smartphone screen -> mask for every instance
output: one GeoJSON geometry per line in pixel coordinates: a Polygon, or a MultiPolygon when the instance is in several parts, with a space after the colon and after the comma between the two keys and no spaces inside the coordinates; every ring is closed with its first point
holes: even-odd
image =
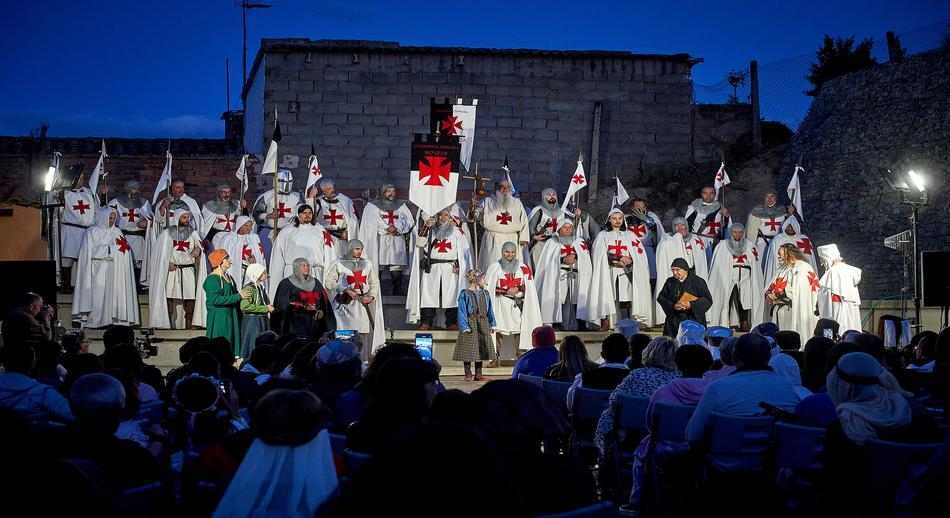
{"type": "Polygon", "coordinates": [[[356,330],[336,330],[334,334],[335,339],[346,340],[353,340],[356,334],[356,330]]]}
{"type": "Polygon", "coordinates": [[[415,347],[420,354],[423,360],[431,361],[433,357],[433,343],[432,334],[428,333],[417,333],[415,336],[415,347]]]}

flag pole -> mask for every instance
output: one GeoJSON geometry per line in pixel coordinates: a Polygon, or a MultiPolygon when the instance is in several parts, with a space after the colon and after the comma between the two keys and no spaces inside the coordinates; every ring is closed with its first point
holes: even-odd
{"type": "MultiPolygon", "coordinates": [[[[280,214],[278,210],[279,205],[278,186],[278,173],[277,158],[275,155],[273,178],[273,183],[274,201],[273,210],[275,215],[273,225],[273,239],[276,239],[278,231],[278,225],[280,214]]],[[[275,105],[275,129],[279,125],[277,109],[275,105]]]]}
{"type": "MultiPolygon", "coordinates": [[[[476,217],[473,222],[473,235],[474,261],[475,269],[477,269],[479,262],[478,263],[479,245],[477,237],[478,233],[477,229],[478,225],[478,218],[476,217]]],[[[475,173],[474,178],[473,186],[472,207],[471,207],[473,215],[476,213],[474,211],[477,200],[477,194],[479,182],[478,165],[478,161],[476,161],[475,173]]]]}
{"type": "MultiPolygon", "coordinates": [[[[166,187],[165,224],[166,229],[169,225],[169,212],[171,201],[170,189],[172,182],[172,174],[171,167],[169,167],[169,176],[168,183],[166,187]]],[[[168,141],[166,152],[166,164],[168,163],[170,152],[170,138],[168,141]]]]}

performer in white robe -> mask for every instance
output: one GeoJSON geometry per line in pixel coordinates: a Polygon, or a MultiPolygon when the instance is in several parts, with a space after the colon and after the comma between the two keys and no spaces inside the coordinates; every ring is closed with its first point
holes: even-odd
{"type": "MultiPolygon", "coordinates": [[[[677,258],[683,258],[687,263],[691,271],[708,283],[709,282],[707,258],[705,249],[706,245],[702,238],[689,232],[686,220],[682,217],[677,217],[672,219],[673,234],[662,234],[658,245],[656,258],[657,272],[654,301],[656,300],[667,279],[672,276],[671,264],[677,258]]],[[[666,315],[660,304],[656,302],[655,309],[655,322],[665,322],[666,315]]]]}
{"type": "Polygon", "coordinates": [[[193,219],[202,212],[197,201],[185,193],[185,183],[181,180],[174,180],[169,187],[169,195],[158,202],[152,217],[149,221],[146,233],[146,248],[141,273],[141,284],[149,285],[148,277],[151,267],[147,262],[152,257],[151,248],[155,243],[163,229],[167,226],[173,226],[174,222],[167,211],[188,210],[193,216],[192,226],[197,230],[199,236],[205,235],[200,221],[193,219]]]}
{"type": "Polygon", "coordinates": [[[117,212],[109,206],[96,210],[95,224],[86,231],[81,244],[77,264],[77,277],[72,306],[73,320],[81,320],[83,327],[99,328],[111,325],[138,326],[140,319],[131,247],[115,224],[117,212]]]}
{"type": "Polygon", "coordinates": [[[396,199],[397,190],[393,184],[386,184],[381,187],[381,198],[367,203],[363,211],[361,224],[359,226],[359,239],[365,244],[364,256],[379,266],[380,271],[388,271],[391,283],[391,295],[403,295],[402,287],[403,271],[409,263],[409,256],[406,245],[412,246],[411,240],[414,218],[405,201],[396,199]]]}
{"type": "Polygon", "coordinates": [[[141,269],[146,251],[146,233],[149,219],[152,215],[151,205],[148,200],[140,196],[140,182],[131,180],[125,183],[125,193],[109,201],[108,205],[116,210],[118,215],[117,226],[122,232],[132,248],[133,258],[136,269],[141,269]]]}
{"type": "Polygon", "coordinates": [[[557,235],[561,224],[572,216],[565,211],[561,209],[556,191],[551,188],[545,188],[541,194],[541,203],[532,209],[528,217],[528,231],[531,237],[530,246],[532,265],[537,272],[540,257],[546,241],[557,235]]]}
{"type": "Polygon", "coordinates": [[[501,245],[501,258],[490,265],[485,273],[486,287],[491,295],[496,323],[495,327],[497,332],[496,341],[499,357],[506,360],[513,359],[515,351],[510,349],[516,345],[517,349],[526,350],[531,348],[531,337],[533,329],[542,325],[539,302],[532,269],[522,259],[518,254],[519,247],[510,241],[501,245]]]}
{"type": "Polygon", "coordinates": [[[755,245],[756,251],[762,260],[763,266],[766,266],[766,252],[772,239],[779,235],[787,216],[787,208],[778,205],[778,198],[776,192],[767,192],[762,205],[754,207],[747,218],[746,233],[748,237],[755,245]]]}
{"type": "MultiPolygon", "coordinates": [[[[258,227],[259,237],[264,248],[266,257],[270,257],[272,244],[277,234],[293,222],[297,208],[302,202],[301,194],[293,191],[293,176],[290,170],[282,169],[278,171],[278,183],[276,206],[274,189],[270,189],[259,196],[253,205],[251,213],[258,227]]],[[[274,279],[271,284],[279,283],[279,279],[274,279]]]]}
{"type": "Polygon", "coordinates": [[[705,186],[701,192],[701,198],[695,199],[687,208],[684,215],[692,233],[699,235],[706,243],[707,258],[710,262],[716,244],[726,237],[726,230],[731,224],[731,219],[728,210],[716,200],[716,190],[711,186],[705,186]]]}
{"type": "Polygon", "coordinates": [[[653,326],[653,299],[650,285],[648,261],[641,241],[626,229],[623,212],[618,208],[612,208],[608,215],[608,227],[599,233],[593,244],[592,263],[592,277],[590,297],[596,299],[603,298],[615,304],[605,322],[601,322],[601,330],[612,329],[618,320],[628,318],[638,321],[642,327],[653,326]],[[611,290],[606,293],[600,292],[598,288],[604,285],[604,277],[611,290]]]}
{"type": "Polygon", "coordinates": [[[334,249],[337,257],[342,258],[346,255],[348,241],[356,238],[360,235],[359,228],[359,223],[352,200],[344,194],[335,192],[335,182],[330,178],[324,177],[319,180],[318,185],[321,192],[317,199],[314,207],[316,220],[333,235],[334,249]]]}
{"type": "Polygon", "coordinates": [[[818,319],[816,311],[820,282],[817,275],[798,248],[788,242],[779,249],[780,258],[782,265],[775,280],[770,284],[765,295],[772,305],[772,320],[780,330],[797,331],[802,338],[813,336],[818,319]]]}
{"type": "Polygon", "coordinates": [[[72,188],[63,191],[63,206],[59,217],[60,225],[59,231],[60,241],[61,275],[61,283],[67,292],[75,285],[77,269],[73,266],[78,257],[85,232],[95,224],[98,205],[97,199],[90,189],[82,185],[84,181],[84,175],[80,173],[75,179],[72,188]]]}
{"type": "Polygon", "coordinates": [[[849,330],[862,331],[862,324],[860,309],[861,301],[858,289],[861,278],[861,269],[845,263],[839,252],[838,247],[834,244],[818,246],[817,251],[825,271],[819,281],[818,304],[820,317],[836,321],[839,325],[840,335],[849,330]]]}
{"type": "Polygon", "coordinates": [[[195,221],[188,209],[180,209],[170,212],[170,221],[177,223],[164,229],[151,249],[152,256],[149,261],[151,282],[149,288],[149,327],[163,329],[189,329],[193,327],[204,327],[206,319],[205,291],[202,287],[207,275],[206,261],[203,256],[204,249],[201,237],[195,227],[195,221]]]}
{"type": "Polygon", "coordinates": [[[764,320],[764,306],[762,270],[752,242],[746,239],[744,224],[734,223],[730,228],[730,238],[719,243],[716,247],[709,273],[709,287],[712,298],[712,305],[707,315],[708,325],[729,326],[737,326],[742,331],[747,331],[764,320]]]}
{"type": "Polygon", "coordinates": [[[510,186],[507,179],[503,178],[495,182],[496,189],[495,196],[483,199],[476,213],[476,219],[481,227],[480,246],[478,253],[479,271],[487,272],[489,266],[501,259],[501,248],[504,243],[511,242],[518,246],[518,256],[523,258],[524,250],[530,239],[530,234],[528,228],[528,218],[523,205],[520,200],[512,196],[510,186]]]}
{"type": "Polygon", "coordinates": [[[259,237],[255,231],[253,220],[247,216],[238,216],[232,226],[235,231],[221,231],[216,233],[212,240],[212,248],[217,249],[225,249],[232,260],[229,273],[237,285],[242,286],[253,281],[245,279],[245,271],[250,264],[259,264],[266,268],[267,264],[264,255],[264,250],[259,237]],[[240,257],[240,262],[236,259],[240,257]]]}
{"type": "Polygon", "coordinates": [[[375,265],[370,261],[362,257],[363,245],[360,241],[353,239],[348,244],[348,251],[345,258],[336,260],[329,264],[325,273],[324,287],[329,292],[338,330],[353,330],[360,334],[362,343],[361,358],[366,362],[385,342],[385,329],[383,309],[379,288],[379,281],[375,265]]]}
{"type": "MultiPolygon", "coordinates": [[[[561,221],[556,235],[545,242],[535,270],[543,324],[555,324],[565,330],[586,330],[585,322],[590,321],[599,326],[601,318],[609,314],[612,305],[604,302],[604,297],[596,300],[590,298],[590,286],[592,279],[592,267],[589,247],[583,239],[576,237],[572,220],[566,219],[561,221]]],[[[611,287],[606,281],[598,292],[607,293],[611,287]]],[[[602,276],[602,280],[607,280],[607,276],[602,276]]]]}
{"type": "MultiPolygon", "coordinates": [[[[660,218],[653,212],[649,210],[646,200],[639,198],[634,198],[630,203],[631,210],[625,216],[627,230],[633,233],[635,237],[641,241],[649,262],[651,280],[655,282],[657,278],[656,249],[665,232],[660,218]]],[[[665,268],[669,268],[670,262],[666,263],[665,268]]],[[[657,283],[659,290],[663,284],[657,283]]]]}
{"type": "MultiPolygon", "coordinates": [[[[197,226],[204,230],[203,239],[213,244],[217,233],[235,231],[237,219],[241,215],[242,205],[246,205],[245,200],[237,201],[232,198],[233,194],[230,186],[226,184],[220,184],[217,188],[217,198],[204,204],[201,214],[202,224],[197,226]]],[[[239,287],[244,285],[238,282],[239,287]]],[[[234,277],[237,282],[238,277],[234,277]]]]}
{"type": "Polygon", "coordinates": [[[270,280],[268,293],[271,300],[276,300],[277,290],[280,281],[294,275],[294,262],[299,258],[306,258],[310,266],[311,276],[322,281],[324,277],[325,267],[331,262],[337,258],[333,246],[333,239],[329,232],[322,225],[314,222],[314,211],[310,205],[303,204],[298,207],[296,218],[292,226],[287,227],[278,235],[271,253],[269,274],[270,280]]]}
{"type": "MultiPolygon", "coordinates": [[[[418,324],[420,330],[431,330],[437,309],[445,310],[445,328],[452,330],[457,329],[457,304],[459,293],[466,288],[465,283],[460,281],[460,272],[467,271],[472,263],[471,252],[468,240],[457,227],[451,214],[449,207],[439,212],[436,217],[425,217],[415,231],[414,248],[411,260],[409,286],[406,298],[407,323],[418,324]]],[[[424,212],[420,210],[419,215],[425,216],[424,212]]]]}
{"type": "Polygon", "coordinates": [[[785,244],[792,244],[800,250],[813,270],[817,271],[817,263],[815,257],[815,249],[813,243],[808,236],[802,233],[800,223],[796,217],[790,216],[785,219],[783,223],[781,233],[772,239],[766,254],[763,258],[764,266],[764,280],[766,287],[774,280],[781,266],[778,255],[780,247],[785,244]]]}

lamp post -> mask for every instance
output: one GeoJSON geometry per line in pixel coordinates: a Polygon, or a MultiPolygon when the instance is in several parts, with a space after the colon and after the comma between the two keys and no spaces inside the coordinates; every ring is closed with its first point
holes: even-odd
{"type": "Polygon", "coordinates": [[[242,62],[242,93],[246,84],[247,78],[247,68],[246,64],[247,52],[247,13],[248,9],[264,9],[272,7],[270,4],[258,3],[254,3],[242,0],[239,5],[242,9],[242,27],[243,31],[242,62]]]}
{"type": "Polygon", "coordinates": [[[910,205],[912,209],[911,222],[911,231],[913,266],[912,270],[913,284],[913,293],[915,313],[915,320],[914,325],[918,331],[921,327],[921,296],[918,234],[919,208],[928,204],[928,194],[926,188],[926,177],[914,170],[909,170],[907,174],[906,189],[901,191],[902,203],[910,205]],[[912,198],[907,195],[911,192],[910,185],[916,189],[919,196],[912,198]]]}

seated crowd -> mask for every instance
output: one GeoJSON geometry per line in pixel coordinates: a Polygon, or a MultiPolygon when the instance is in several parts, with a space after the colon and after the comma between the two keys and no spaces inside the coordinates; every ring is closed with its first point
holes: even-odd
{"type": "MultiPolygon", "coordinates": [[[[565,336],[558,348],[552,328],[539,326],[532,335],[534,349],[521,357],[510,380],[492,380],[469,393],[442,387],[438,362],[423,360],[412,344],[392,342],[379,349],[364,372],[357,343],[325,337],[315,343],[267,331],[259,336],[248,359],[237,363],[227,339],[199,337],[188,340],[179,351],[182,366],[164,375],[141,359],[131,328],[116,326],[104,333],[104,354],[90,354],[81,337],[67,335],[61,342],[5,343],[0,353],[0,427],[6,437],[0,452],[7,466],[2,483],[8,507],[43,516],[59,511],[93,515],[161,515],[176,511],[198,516],[370,516],[381,512],[401,516],[543,516],[613,501],[631,515],[684,515],[738,503],[710,497],[707,482],[714,480],[707,460],[716,418],[762,416],[823,431],[822,467],[809,478],[809,492],[792,509],[802,514],[828,508],[844,515],[863,515],[872,500],[861,500],[869,485],[868,444],[875,439],[903,443],[944,443],[905,489],[904,508],[918,516],[946,506],[950,451],[944,418],[950,377],[950,331],[920,333],[906,350],[889,350],[876,335],[849,332],[839,340],[818,336],[804,340],[766,323],[737,338],[723,328],[705,329],[685,321],[678,336],[652,338],[626,326],[603,340],[599,362],[593,361],[579,336],[565,336]],[[676,444],[652,427],[663,407],[690,407],[676,444]],[[625,430],[620,410],[631,397],[643,400],[646,428],[638,435],[625,430]],[[576,419],[584,390],[605,394],[601,417],[583,425],[576,419]],[[552,399],[547,385],[564,388],[552,399]]],[[[786,509],[788,501],[774,472],[764,502],[786,509]]]]}

